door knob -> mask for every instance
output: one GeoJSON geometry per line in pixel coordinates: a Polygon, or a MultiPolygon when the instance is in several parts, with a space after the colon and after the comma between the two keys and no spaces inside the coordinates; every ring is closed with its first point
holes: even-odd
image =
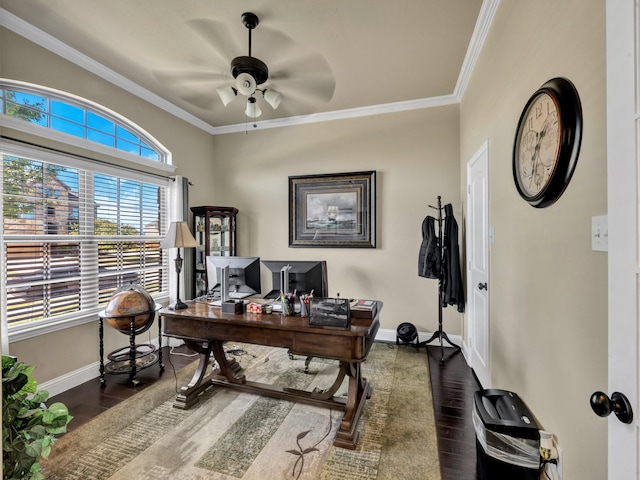
{"type": "Polygon", "coordinates": [[[487,290],[487,284],[486,282],[484,283],[480,283],[478,284],[478,288],[481,290],[487,290]]]}
{"type": "Polygon", "coordinates": [[[633,413],[631,405],[627,397],[623,394],[619,392],[614,392],[610,399],[604,392],[598,391],[593,393],[590,399],[591,409],[599,416],[606,417],[613,412],[620,421],[627,424],[633,423],[633,413]]]}

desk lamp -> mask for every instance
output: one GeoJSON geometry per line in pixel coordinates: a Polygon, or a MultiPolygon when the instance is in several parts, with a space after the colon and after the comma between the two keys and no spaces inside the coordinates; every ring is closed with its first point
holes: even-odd
{"type": "Polygon", "coordinates": [[[180,300],[180,274],[182,269],[183,261],[180,255],[180,248],[194,248],[198,246],[196,241],[190,231],[186,222],[183,221],[171,222],[169,230],[165,238],[161,243],[161,248],[177,248],[177,255],[175,259],[175,268],[177,275],[177,289],[176,302],[171,308],[175,310],[179,310],[189,308],[186,304],[180,300]]]}

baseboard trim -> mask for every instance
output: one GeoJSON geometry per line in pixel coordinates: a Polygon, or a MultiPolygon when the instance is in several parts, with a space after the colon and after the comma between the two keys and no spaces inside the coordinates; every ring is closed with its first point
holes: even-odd
{"type": "MultiPolygon", "coordinates": [[[[48,381],[44,382],[38,384],[38,390],[47,390],[50,397],[60,394],[83,383],[100,377],[99,368],[100,362],[97,361],[90,364],[53,379],[48,381]]],[[[177,346],[182,343],[169,338],[169,346],[177,346]]],[[[158,345],[158,339],[157,337],[150,340],[150,343],[157,347],[158,345]]]]}
{"type": "MultiPolygon", "coordinates": [[[[81,384],[99,377],[99,362],[97,361],[46,382],[39,384],[39,389],[48,390],[50,397],[60,394],[81,384]]],[[[396,343],[396,330],[392,329],[379,329],[376,336],[376,341],[391,343],[396,343]]],[[[183,341],[173,338],[164,338],[163,344],[172,347],[176,347],[182,345],[183,341]]],[[[462,338],[458,335],[448,335],[451,341],[457,345],[463,345],[462,338]]],[[[420,332],[418,337],[419,341],[427,341],[432,335],[432,333],[426,332],[420,332]]],[[[158,346],[158,339],[156,337],[150,341],[154,346],[158,346]]],[[[435,340],[432,345],[439,345],[435,340]]],[[[446,342],[445,347],[451,348],[446,342]]]]}
{"type": "Polygon", "coordinates": [[[93,379],[99,376],[99,362],[95,362],[49,381],[38,384],[38,390],[45,390],[49,392],[49,396],[52,397],[93,379]]]}

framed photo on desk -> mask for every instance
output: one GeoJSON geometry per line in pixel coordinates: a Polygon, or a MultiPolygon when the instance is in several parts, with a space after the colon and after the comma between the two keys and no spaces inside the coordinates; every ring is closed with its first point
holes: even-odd
{"type": "Polygon", "coordinates": [[[342,247],[375,248],[376,239],[375,216],[375,196],[376,182],[375,171],[358,172],[289,177],[289,247],[342,247]]]}
{"type": "Polygon", "coordinates": [[[310,300],[309,324],[312,326],[324,326],[349,328],[350,324],[350,304],[349,299],[343,298],[331,298],[311,297],[310,300]]]}

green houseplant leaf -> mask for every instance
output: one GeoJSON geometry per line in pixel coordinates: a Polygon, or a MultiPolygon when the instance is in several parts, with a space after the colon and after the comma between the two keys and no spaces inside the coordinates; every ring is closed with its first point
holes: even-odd
{"type": "Polygon", "coordinates": [[[40,458],[47,459],[55,442],[55,436],[66,432],[68,424],[72,419],[65,404],[57,402],[48,406],[44,403],[50,398],[46,390],[37,391],[37,383],[32,374],[36,367],[17,361],[14,357],[2,355],[2,439],[3,461],[3,480],[44,480],[45,477],[41,471],[40,458]]]}

